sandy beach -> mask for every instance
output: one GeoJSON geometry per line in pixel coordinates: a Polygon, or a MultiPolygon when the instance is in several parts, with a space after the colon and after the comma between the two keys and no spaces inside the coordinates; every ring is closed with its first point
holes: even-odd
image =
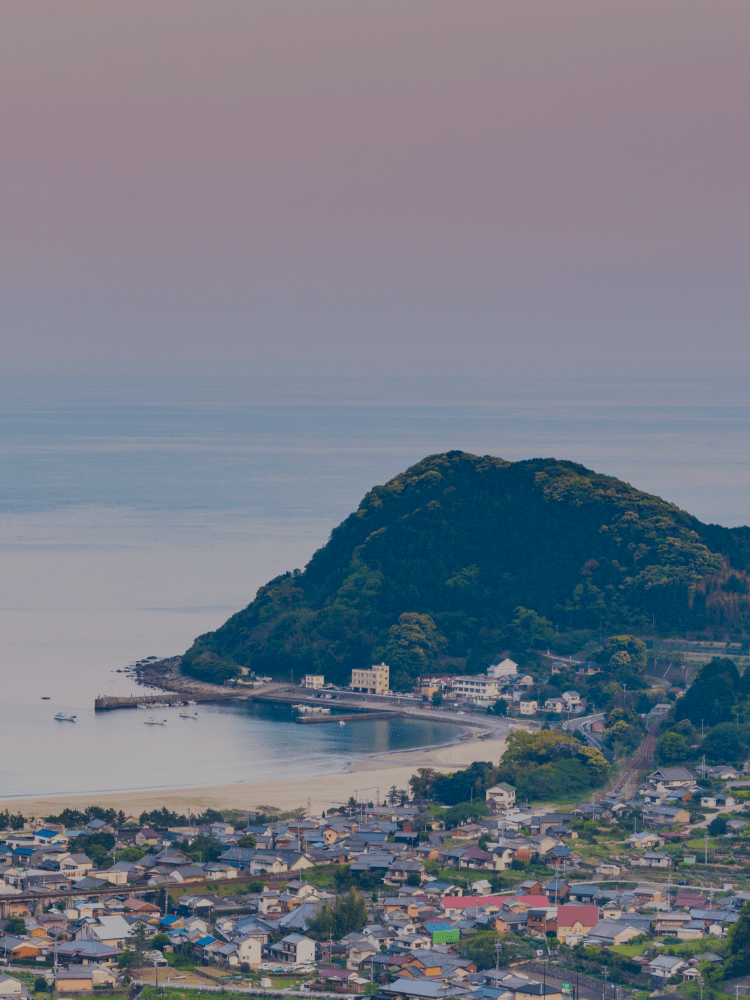
{"type": "Polygon", "coordinates": [[[206,808],[247,810],[265,806],[274,806],[284,811],[309,805],[313,815],[345,803],[351,795],[365,801],[381,801],[390,788],[408,789],[408,781],[418,767],[430,767],[443,772],[458,770],[479,759],[497,763],[505,748],[505,736],[493,735],[480,739],[481,730],[474,730],[464,739],[444,746],[407,751],[376,754],[349,764],[342,773],[309,777],[292,777],[277,781],[196,787],[38,797],[3,800],[2,807],[13,813],[20,812],[27,817],[43,817],[59,813],[65,807],[82,809],[93,804],[121,809],[129,816],[137,817],[142,811],[165,807],[176,812],[200,812],[206,808]]]}

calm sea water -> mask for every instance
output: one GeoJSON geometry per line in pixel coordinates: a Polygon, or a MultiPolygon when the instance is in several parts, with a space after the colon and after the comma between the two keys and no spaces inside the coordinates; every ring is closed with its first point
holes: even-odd
{"type": "Polygon", "coordinates": [[[249,602],[258,586],[280,572],[303,565],[368,490],[428,454],[455,448],[513,459],[550,455],[575,460],[669,499],[707,521],[733,525],[750,521],[750,406],[742,379],[552,379],[216,377],[89,379],[20,378],[0,380],[0,549],[4,569],[0,577],[0,723],[5,751],[0,760],[0,796],[263,780],[284,760],[290,776],[321,773],[369,751],[441,742],[456,732],[430,723],[374,723],[348,727],[300,727],[241,705],[202,708],[198,724],[174,718],[163,729],[142,726],[142,713],[93,714],[96,694],[135,693],[119,669],[141,656],[175,654],[249,602]],[[78,714],[76,725],[53,722],[60,708],[78,714]]]}

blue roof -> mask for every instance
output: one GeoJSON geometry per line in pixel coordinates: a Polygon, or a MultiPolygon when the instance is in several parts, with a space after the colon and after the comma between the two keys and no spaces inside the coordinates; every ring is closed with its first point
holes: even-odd
{"type": "Polygon", "coordinates": [[[430,933],[433,933],[441,931],[453,930],[454,926],[449,922],[429,922],[424,924],[425,929],[430,933]]]}
{"type": "Polygon", "coordinates": [[[164,925],[171,925],[177,921],[181,919],[181,918],[175,915],[170,915],[163,917],[159,922],[164,925]]]}
{"type": "Polygon", "coordinates": [[[200,939],[196,942],[199,946],[204,947],[208,946],[210,944],[215,943],[217,939],[213,939],[210,935],[200,939]]]}

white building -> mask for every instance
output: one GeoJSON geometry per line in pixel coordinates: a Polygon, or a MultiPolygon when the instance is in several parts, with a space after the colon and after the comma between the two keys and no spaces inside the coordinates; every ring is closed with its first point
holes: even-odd
{"type": "Polygon", "coordinates": [[[544,705],[545,710],[557,713],[562,713],[565,709],[565,703],[561,697],[547,698],[544,705]]]}
{"type": "Polygon", "coordinates": [[[520,700],[520,715],[531,716],[535,715],[538,709],[538,702],[535,700],[520,700]]]}
{"type": "Polygon", "coordinates": [[[305,688],[315,689],[319,689],[323,687],[325,682],[325,678],[324,675],[308,674],[305,677],[304,684],[305,688]]]}
{"type": "Polygon", "coordinates": [[[489,666],[486,672],[489,678],[497,679],[503,677],[516,677],[519,666],[509,658],[505,658],[499,663],[489,666]]]}
{"type": "Polygon", "coordinates": [[[496,785],[486,789],[485,796],[487,804],[492,808],[499,809],[507,809],[512,807],[515,803],[516,792],[514,787],[504,782],[501,782],[496,785]]]}
{"type": "Polygon", "coordinates": [[[497,680],[480,676],[456,677],[452,683],[452,694],[457,698],[477,703],[488,703],[500,698],[500,690],[497,680]]]}
{"type": "Polygon", "coordinates": [[[562,693],[562,697],[566,704],[566,709],[574,711],[581,706],[581,698],[578,692],[574,690],[569,690],[562,693]]]}

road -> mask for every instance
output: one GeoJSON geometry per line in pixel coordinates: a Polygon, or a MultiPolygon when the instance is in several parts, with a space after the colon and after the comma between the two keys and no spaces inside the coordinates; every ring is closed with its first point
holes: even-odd
{"type": "Polygon", "coordinates": [[[601,741],[593,735],[592,726],[594,722],[604,720],[605,714],[600,712],[599,714],[582,717],[573,718],[565,722],[562,727],[565,731],[579,732],[585,737],[591,746],[601,751],[603,748],[601,741]]]}

